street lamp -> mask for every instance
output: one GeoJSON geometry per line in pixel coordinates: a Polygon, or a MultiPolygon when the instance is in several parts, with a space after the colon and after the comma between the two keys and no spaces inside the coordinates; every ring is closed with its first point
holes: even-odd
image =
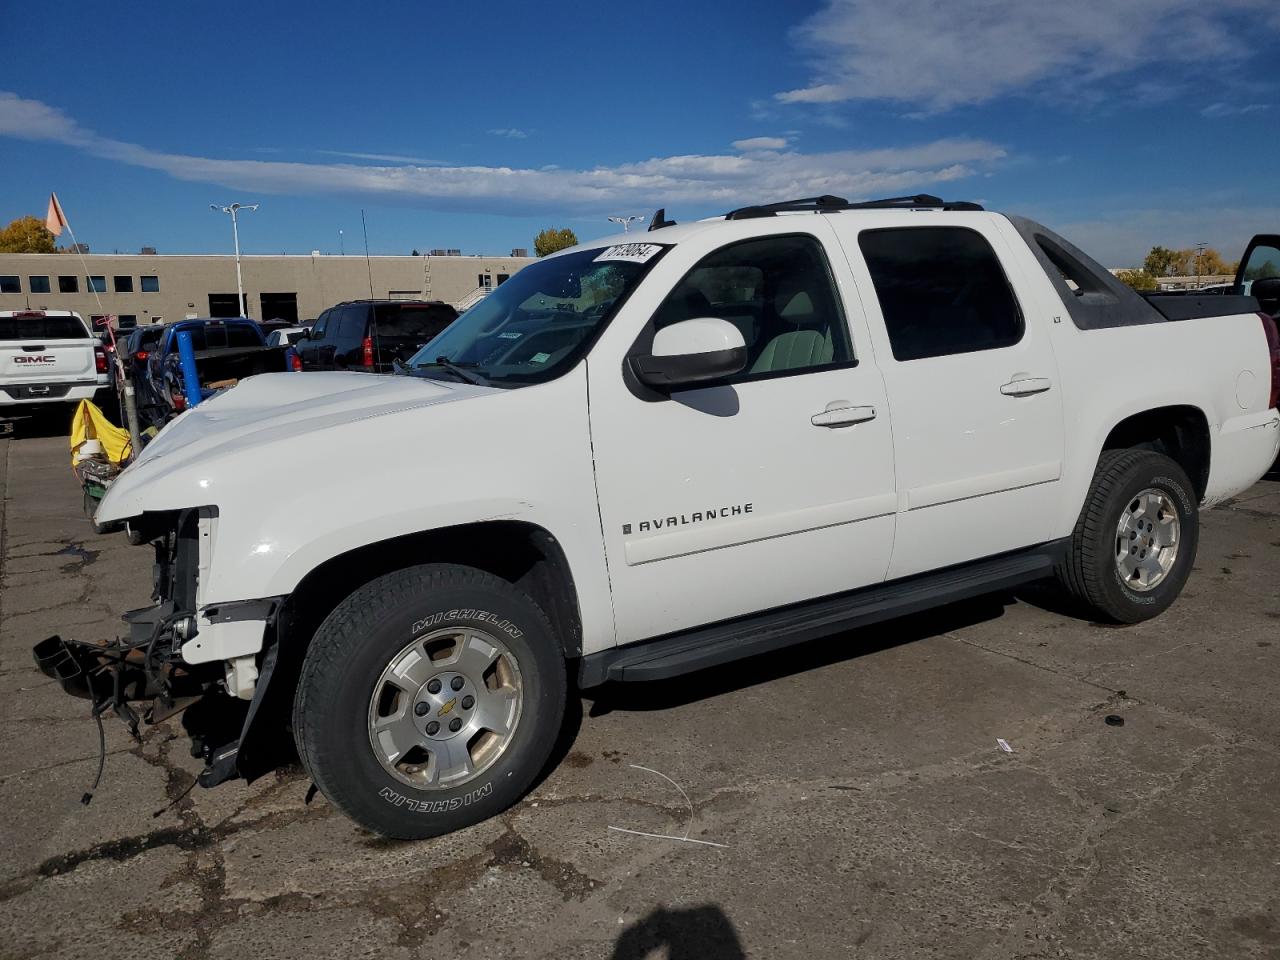
{"type": "Polygon", "coordinates": [[[344,231],[340,228],[338,232],[340,243],[340,255],[345,256],[344,231]]]}
{"type": "Polygon", "coordinates": [[[233,226],[233,233],[237,282],[238,304],[246,316],[248,312],[244,295],[242,277],[238,236],[238,214],[241,210],[254,211],[258,210],[259,204],[241,204],[237,202],[221,207],[216,204],[210,204],[210,209],[216,212],[220,212],[230,215],[233,226]]]}
{"type": "Polygon", "coordinates": [[[643,216],[633,216],[624,217],[610,216],[607,219],[611,222],[616,223],[621,225],[625,233],[629,231],[629,225],[633,222],[643,222],[646,218],[643,216]]]}

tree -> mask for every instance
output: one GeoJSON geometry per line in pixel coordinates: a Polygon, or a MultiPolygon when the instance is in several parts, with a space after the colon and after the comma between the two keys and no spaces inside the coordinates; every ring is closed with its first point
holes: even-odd
{"type": "Polygon", "coordinates": [[[25,216],[14,220],[0,232],[0,252],[13,253],[54,253],[56,249],[53,235],[37,217],[25,216]]]}
{"type": "Polygon", "coordinates": [[[1144,269],[1126,269],[1117,271],[1115,276],[1122,282],[1136,290],[1152,290],[1157,289],[1156,277],[1144,269]]]}
{"type": "Polygon", "coordinates": [[[1224,261],[1218,251],[1212,248],[1206,248],[1199,257],[1198,269],[1194,259],[1192,265],[1194,273],[1202,276],[1230,274],[1234,274],[1235,270],[1233,266],[1224,261]]]}
{"type": "Polygon", "coordinates": [[[546,228],[537,235],[534,242],[535,256],[543,257],[562,249],[576,245],[578,240],[573,230],[569,228],[546,228]]]}
{"type": "Polygon", "coordinates": [[[1154,246],[1150,251],[1144,261],[1143,271],[1155,277],[1162,277],[1174,275],[1185,275],[1185,269],[1187,260],[1185,251],[1174,250],[1160,246],[1154,246]]]}

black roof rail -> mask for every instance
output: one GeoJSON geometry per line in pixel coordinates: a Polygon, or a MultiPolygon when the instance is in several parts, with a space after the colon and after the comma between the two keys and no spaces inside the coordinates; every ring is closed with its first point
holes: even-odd
{"type": "Polygon", "coordinates": [[[739,208],[726,214],[725,220],[749,219],[776,215],[781,212],[807,212],[821,213],[861,209],[915,209],[924,208],[951,211],[981,211],[985,209],[979,204],[967,201],[945,201],[933,195],[920,194],[911,196],[889,198],[851,203],[843,198],[828,195],[739,208]]]}

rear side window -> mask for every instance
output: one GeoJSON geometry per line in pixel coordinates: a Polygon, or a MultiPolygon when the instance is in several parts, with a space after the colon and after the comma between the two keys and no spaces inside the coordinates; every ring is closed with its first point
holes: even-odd
{"type": "Polygon", "coordinates": [[[11,340],[41,341],[66,340],[83,340],[90,336],[82,321],[75,317],[67,316],[19,316],[17,317],[0,317],[0,341],[11,340]]]}
{"type": "Polygon", "coordinates": [[[378,337],[400,337],[424,342],[436,336],[455,319],[457,314],[452,308],[442,305],[378,305],[375,309],[378,337]]]}
{"type": "Polygon", "coordinates": [[[343,341],[362,340],[366,334],[365,328],[368,316],[368,306],[348,306],[339,312],[337,318],[336,338],[343,341]]]}
{"type": "Polygon", "coordinates": [[[9,276],[0,276],[0,293],[21,293],[21,284],[18,276],[7,275],[9,276]]]}
{"type": "Polygon", "coordinates": [[[874,283],[895,359],[904,361],[1008,347],[1020,341],[1024,327],[1022,314],[999,261],[987,240],[974,230],[957,227],[912,227],[862,231],[858,242],[874,283]]]}

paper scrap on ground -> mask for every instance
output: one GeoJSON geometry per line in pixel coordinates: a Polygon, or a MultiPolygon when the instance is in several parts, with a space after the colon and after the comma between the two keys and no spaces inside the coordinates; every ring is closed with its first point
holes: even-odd
{"type": "Polygon", "coordinates": [[[1012,753],[1013,749],[1007,741],[997,737],[997,743],[1001,750],[1007,753],[1012,753]]]}
{"type": "Polygon", "coordinates": [[[681,786],[672,779],[659,771],[636,764],[628,764],[634,769],[640,770],[657,775],[671,784],[679,791],[689,808],[689,819],[683,836],[669,835],[646,832],[610,825],[606,828],[610,831],[635,835],[658,839],[664,839],[710,846],[720,848],[727,848],[726,844],[691,838],[688,835],[691,829],[694,816],[694,810],[691,800],[681,786]]]}

